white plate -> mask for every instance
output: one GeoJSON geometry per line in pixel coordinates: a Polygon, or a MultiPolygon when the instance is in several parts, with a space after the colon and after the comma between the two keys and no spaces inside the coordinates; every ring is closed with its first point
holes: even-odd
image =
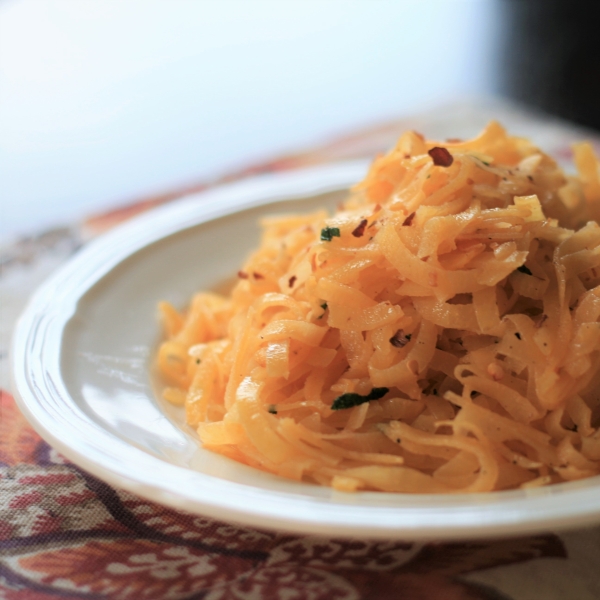
{"type": "Polygon", "coordinates": [[[245,255],[258,242],[257,218],[266,213],[303,211],[334,203],[365,173],[364,162],[261,177],[198,195],[141,216],[88,245],[37,291],[18,323],[14,336],[12,353],[14,386],[21,409],[40,434],[68,458],[108,483],[172,507],[246,525],[329,536],[392,539],[452,539],[533,533],[600,522],[600,477],[533,490],[466,495],[408,495],[362,492],[353,494],[286,480],[258,471],[202,449],[178,410],[157,399],[151,376],[152,355],[160,337],[156,305],[161,298],[183,307],[196,289],[211,288],[237,271],[245,255]]]}

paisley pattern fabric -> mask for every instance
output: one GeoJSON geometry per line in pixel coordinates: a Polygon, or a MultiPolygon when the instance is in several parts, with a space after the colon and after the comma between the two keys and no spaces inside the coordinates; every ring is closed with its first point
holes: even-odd
{"type": "MultiPolygon", "coordinates": [[[[126,218],[177,197],[182,189],[169,194],[144,200],[110,213],[14,242],[2,248],[0,283],[1,324],[0,345],[0,600],[49,600],[59,598],[145,600],[248,600],[271,599],[291,600],[428,599],[455,600],[528,600],[532,598],[590,600],[600,597],[600,528],[558,535],[550,534],[509,539],[448,543],[378,542],[356,539],[327,539],[256,530],[175,511],[110,487],[63,458],[35,433],[17,409],[8,387],[8,342],[14,320],[33,288],[83,242],[126,218]]],[[[347,158],[371,156],[389,146],[401,130],[412,124],[432,136],[440,117],[436,111],[407,122],[394,122],[351,135],[319,148],[275,160],[230,176],[229,180],[255,173],[275,171],[347,158]]],[[[581,135],[576,130],[552,125],[503,105],[504,115],[552,139],[555,156],[568,156],[568,142],[581,135]]],[[[444,125],[450,130],[474,114],[475,108],[458,105],[445,110],[444,125]]],[[[489,109],[497,117],[498,107],[489,109]]]]}
{"type": "Polygon", "coordinates": [[[2,392],[0,515],[0,597],[13,600],[63,598],[182,599],[202,598],[208,600],[291,598],[314,600],[374,598],[443,598],[470,599],[501,598],[498,592],[460,577],[473,571],[543,558],[567,558],[564,544],[553,534],[498,542],[488,541],[437,545],[395,542],[371,542],[363,540],[341,540],[294,536],[250,529],[174,511],[113,489],[62,458],[33,432],[18,411],[10,394],[2,392]]]}

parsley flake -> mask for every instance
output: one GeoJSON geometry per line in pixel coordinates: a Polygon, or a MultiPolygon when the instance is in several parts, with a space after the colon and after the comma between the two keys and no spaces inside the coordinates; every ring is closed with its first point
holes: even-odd
{"type": "Polygon", "coordinates": [[[321,304],[320,305],[324,312],[318,317],[316,318],[319,320],[323,318],[325,316],[327,308],[328,308],[327,302],[325,302],[321,304]]]}
{"type": "Polygon", "coordinates": [[[529,268],[524,265],[522,265],[516,269],[518,271],[527,275],[531,276],[532,274],[532,273],[529,268]]]}
{"type": "Polygon", "coordinates": [[[335,399],[331,407],[334,410],[338,410],[351,408],[372,400],[378,400],[387,394],[390,388],[383,387],[378,388],[373,388],[370,393],[366,395],[362,395],[355,393],[344,393],[335,399]]]}
{"type": "Polygon", "coordinates": [[[326,227],[321,230],[320,237],[321,241],[331,241],[333,237],[340,237],[340,229],[336,227],[326,227]]]}

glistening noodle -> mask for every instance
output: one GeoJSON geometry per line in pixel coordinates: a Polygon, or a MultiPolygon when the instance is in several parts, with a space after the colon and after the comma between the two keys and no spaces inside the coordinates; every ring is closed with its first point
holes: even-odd
{"type": "Polygon", "coordinates": [[[187,422],[197,430],[203,447],[276,475],[346,490],[430,493],[477,492],[538,486],[594,476],[600,472],[600,230],[600,183],[598,161],[587,142],[573,148],[578,177],[566,176],[553,159],[525,139],[510,136],[494,121],[472,141],[430,142],[414,131],[403,134],[393,151],[375,160],[365,180],[357,185],[334,214],[320,213],[264,218],[261,244],[240,269],[237,283],[227,297],[204,291],[195,295],[184,314],[165,302],[160,305],[166,333],[157,358],[167,400],[185,406],[187,422]]]}

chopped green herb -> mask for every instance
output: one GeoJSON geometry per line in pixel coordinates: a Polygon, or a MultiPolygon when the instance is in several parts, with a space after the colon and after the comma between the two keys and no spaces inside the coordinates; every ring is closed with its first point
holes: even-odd
{"type": "Polygon", "coordinates": [[[277,414],[277,410],[276,405],[272,404],[268,406],[268,412],[271,414],[277,414]]]}
{"type": "Polygon", "coordinates": [[[331,241],[333,237],[340,237],[340,229],[336,227],[326,227],[321,230],[320,237],[321,241],[331,241]]]}
{"type": "Polygon", "coordinates": [[[531,276],[532,274],[532,273],[529,268],[524,265],[522,265],[516,269],[518,271],[527,275],[531,276]]]}
{"type": "Polygon", "coordinates": [[[325,315],[328,307],[327,302],[323,302],[325,303],[320,304],[320,306],[323,310],[324,312],[316,319],[318,320],[322,319],[325,315]]]}
{"type": "Polygon", "coordinates": [[[196,364],[200,364],[201,363],[201,359],[197,358],[196,360],[196,364]]]}
{"type": "Polygon", "coordinates": [[[351,408],[372,400],[376,400],[381,398],[388,393],[389,388],[383,387],[378,388],[373,388],[370,393],[366,395],[362,395],[355,393],[345,393],[336,398],[333,403],[331,408],[334,410],[338,410],[351,408]]]}
{"type": "Polygon", "coordinates": [[[488,166],[490,166],[490,163],[482,160],[481,162],[485,165],[488,166]]]}

